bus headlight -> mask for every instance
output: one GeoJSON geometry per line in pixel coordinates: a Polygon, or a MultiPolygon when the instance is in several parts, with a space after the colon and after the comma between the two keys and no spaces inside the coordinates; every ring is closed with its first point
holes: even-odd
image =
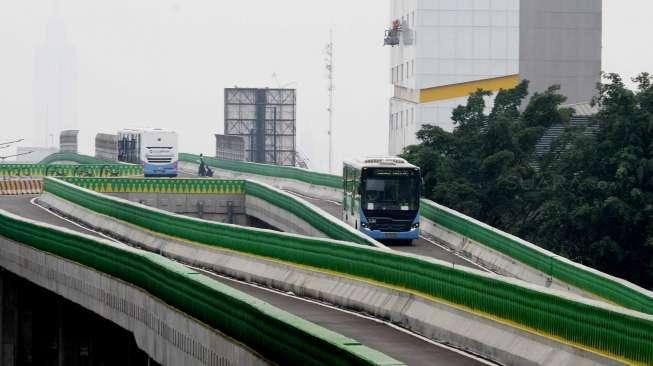
{"type": "Polygon", "coordinates": [[[420,226],[419,222],[417,223],[412,224],[411,228],[414,229],[419,229],[420,226]]]}
{"type": "Polygon", "coordinates": [[[368,223],[362,222],[361,223],[361,227],[364,228],[368,228],[368,223]]]}

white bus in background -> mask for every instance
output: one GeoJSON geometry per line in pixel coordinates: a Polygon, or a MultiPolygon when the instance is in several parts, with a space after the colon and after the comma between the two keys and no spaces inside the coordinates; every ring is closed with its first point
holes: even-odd
{"type": "Polygon", "coordinates": [[[123,162],[142,165],[145,177],[176,177],[178,165],[178,136],[176,132],[158,128],[141,128],[137,129],[125,129],[118,132],[118,160],[123,162]]]}

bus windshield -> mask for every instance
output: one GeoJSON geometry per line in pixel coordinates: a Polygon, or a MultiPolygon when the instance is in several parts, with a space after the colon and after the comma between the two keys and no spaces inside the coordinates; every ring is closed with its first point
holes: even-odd
{"type": "Polygon", "coordinates": [[[362,208],[365,210],[390,210],[415,211],[419,209],[420,184],[421,181],[419,170],[415,169],[365,168],[363,175],[362,208]]]}

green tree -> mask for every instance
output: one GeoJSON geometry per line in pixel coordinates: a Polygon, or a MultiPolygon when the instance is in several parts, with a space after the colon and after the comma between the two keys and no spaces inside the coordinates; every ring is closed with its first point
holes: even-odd
{"type": "Polygon", "coordinates": [[[525,103],[528,93],[528,82],[523,82],[513,89],[499,91],[489,112],[486,102],[491,93],[480,90],[469,96],[467,103],[453,110],[454,129],[451,133],[435,126],[425,125],[417,135],[422,144],[407,147],[402,156],[422,168],[425,180],[425,195],[433,200],[580,262],[649,287],[653,286],[653,78],[645,73],[634,79],[638,89],[629,90],[617,74],[604,75],[606,82],[599,84],[594,102],[601,110],[593,119],[594,134],[589,134],[581,128],[568,128],[551,153],[539,162],[540,170],[533,169],[535,144],[551,125],[569,122],[573,110],[560,107],[566,100],[557,86],[535,94],[525,103]]]}
{"type": "Polygon", "coordinates": [[[653,186],[653,89],[650,75],[642,74],[633,80],[639,85],[636,91],[627,89],[620,76],[615,74],[606,74],[604,83],[598,85],[598,94],[594,101],[601,109],[594,119],[597,130],[595,137],[585,135],[578,131],[573,131],[562,140],[566,147],[553,155],[543,167],[542,176],[553,177],[559,183],[542,191],[541,207],[537,209],[538,215],[531,217],[530,226],[533,239],[543,243],[548,236],[556,239],[548,245],[600,270],[620,276],[648,287],[653,285],[653,186]]]}

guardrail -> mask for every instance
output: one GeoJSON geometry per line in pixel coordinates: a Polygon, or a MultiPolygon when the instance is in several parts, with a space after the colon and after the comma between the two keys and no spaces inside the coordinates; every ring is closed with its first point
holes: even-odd
{"type": "Polygon", "coordinates": [[[80,165],[74,164],[0,164],[0,176],[29,177],[58,176],[102,177],[132,176],[143,175],[143,166],[127,164],[105,164],[84,164],[80,165]]]}
{"type": "MultiPolygon", "coordinates": [[[[290,179],[298,180],[309,184],[334,188],[342,188],[342,181],[341,177],[328,174],[320,173],[300,168],[236,161],[222,160],[210,157],[203,157],[206,164],[215,168],[253,174],[290,179]]],[[[199,155],[179,153],[179,161],[198,164],[200,159],[199,155]]]]}
{"type": "Polygon", "coordinates": [[[49,164],[59,162],[75,162],[79,164],[93,164],[97,165],[110,164],[116,164],[116,162],[111,162],[103,160],[98,159],[94,157],[80,154],[70,153],[60,153],[62,152],[49,155],[39,162],[41,164],[49,164]]]}
{"type": "Polygon", "coordinates": [[[421,204],[421,216],[443,227],[473,240],[553,277],[559,280],[613,302],[638,311],[653,314],[653,297],[652,293],[627,281],[611,276],[556,255],[537,246],[464,215],[428,200],[422,199],[421,204]]]}
{"type": "Polygon", "coordinates": [[[91,190],[102,193],[168,193],[191,194],[246,194],[245,181],[241,180],[231,180],[201,179],[193,178],[185,179],[133,178],[79,178],[67,177],[60,180],[91,190]]]}
{"type": "Polygon", "coordinates": [[[245,181],[246,194],[252,196],[259,198],[275,206],[292,213],[305,221],[315,228],[329,237],[335,239],[360,244],[374,246],[380,246],[380,243],[361,233],[345,223],[322,212],[318,212],[311,204],[307,204],[304,200],[300,200],[289,194],[260,183],[249,180],[245,181]]]}
{"type": "MultiPolygon", "coordinates": [[[[653,314],[653,293],[622,279],[617,278],[576,263],[509,234],[489,226],[481,222],[428,200],[422,198],[420,214],[425,218],[451,231],[471,239],[485,246],[571,285],[617,304],[642,312],[653,314]]],[[[229,168],[231,162],[211,158],[205,160],[207,164],[229,170],[243,171],[242,167],[235,169],[229,168]]],[[[247,173],[268,176],[258,164],[235,162],[249,167],[247,173]]],[[[332,184],[327,186],[338,188],[342,187],[342,178],[334,175],[328,175],[332,184]]],[[[299,174],[292,178],[308,184],[318,184],[308,179],[308,175],[299,174]]],[[[184,154],[198,160],[199,156],[184,154]]]]}
{"type": "Polygon", "coordinates": [[[27,220],[0,210],[0,235],[42,251],[70,260],[130,283],[141,288],[172,306],[254,349],[268,359],[279,364],[354,365],[401,365],[401,363],[352,339],[330,331],[283,311],[268,304],[210,279],[189,273],[188,268],[155,254],[122,248],[103,240],[27,220]]]}
{"type": "Polygon", "coordinates": [[[446,262],[354,244],[214,223],[173,214],[107,196],[52,178],[45,178],[45,191],[92,210],[156,232],[204,244],[352,276],[397,288],[403,288],[430,298],[438,299],[487,317],[510,322],[539,333],[631,362],[651,364],[653,360],[653,316],[643,314],[594,301],[577,298],[498,276],[464,268],[453,268],[446,262]]]}
{"type": "Polygon", "coordinates": [[[378,246],[377,242],[334,218],[324,216],[311,205],[284,192],[260,183],[244,180],[225,180],[194,178],[174,179],[137,178],[63,178],[62,180],[93,191],[103,193],[168,193],[191,194],[244,194],[259,198],[300,218],[330,238],[367,245],[378,246]]]}

